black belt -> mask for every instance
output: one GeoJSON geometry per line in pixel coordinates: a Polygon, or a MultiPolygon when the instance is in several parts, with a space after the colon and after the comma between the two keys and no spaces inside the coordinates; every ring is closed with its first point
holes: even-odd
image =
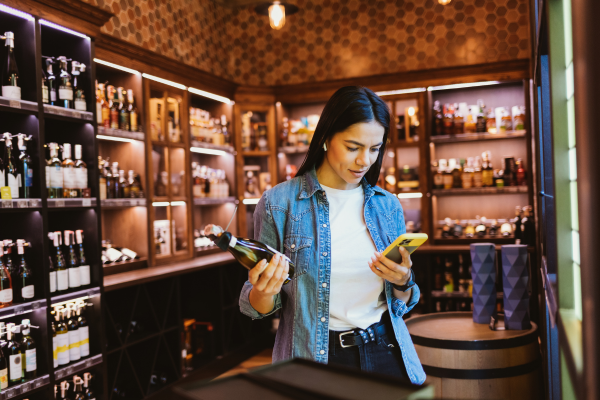
{"type": "Polygon", "coordinates": [[[329,331],[329,347],[338,345],[343,348],[362,345],[369,343],[377,343],[378,338],[384,335],[389,331],[386,325],[386,321],[383,319],[381,321],[372,325],[365,329],[357,328],[353,330],[345,331],[329,331]]]}

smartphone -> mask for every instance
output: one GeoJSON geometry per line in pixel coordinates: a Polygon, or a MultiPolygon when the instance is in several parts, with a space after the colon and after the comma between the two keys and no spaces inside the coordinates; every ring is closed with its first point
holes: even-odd
{"type": "Polygon", "coordinates": [[[399,250],[399,247],[404,247],[411,254],[420,246],[427,241],[429,235],[422,233],[406,233],[399,236],[393,243],[389,245],[383,253],[383,257],[384,256],[398,264],[402,264],[402,256],[399,250]]]}

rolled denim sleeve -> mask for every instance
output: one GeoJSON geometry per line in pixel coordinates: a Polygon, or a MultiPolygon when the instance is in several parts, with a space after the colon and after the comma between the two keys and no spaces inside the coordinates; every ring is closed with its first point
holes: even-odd
{"type": "Polygon", "coordinates": [[[413,309],[418,302],[420,298],[420,290],[418,285],[412,286],[412,293],[407,304],[405,302],[393,296],[392,303],[392,312],[398,317],[403,317],[407,313],[413,309]]]}
{"type": "MultiPolygon", "coordinates": [[[[255,209],[254,216],[254,239],[279,250],[278,239],[278,234],[273,217],[270,210],[268,200],[268,196],[269,190],[263,194],[255,209]]],[[[253,308],[249,300],[249,294],[254,286],[247,280],[242,288],[239,300],[240,310],[243,314],[255,319],[259,319],[269,315],[275,312],[282,307],[281,295],[279,292],[275,297],[274,308],[268,313],[264,314],[260,313],[253,308]]]]}

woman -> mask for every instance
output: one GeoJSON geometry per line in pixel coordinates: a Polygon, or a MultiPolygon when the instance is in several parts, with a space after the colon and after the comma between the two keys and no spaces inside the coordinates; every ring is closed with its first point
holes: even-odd
{"type": "Polygon", "coordinates": [[[256,208],[254,216],[255,239],[267,244],[285,254],[297,266],[291,283],[283,285],[289,270],[289,263],[284,256],[275,256],[269,264],[263,259],[249,273],[249,279],[243,287],[240,298],[241,311],[254,319],[264,317],[282,309],[273,355],[274,362],[295,357],[309,358],[320,362],[343,365],[408,379],[415,384],[424,383],[425,375],[402,317],[418,302],[420,291],[413,281],[410,256],[403,248],[403,264],[396,264],[380,253],[405,230],[403,212],[397,197],[376,186],[389,132],[390,115],[387,106],[375,93],[364,87],[351,86],[339,89],[326,104],[304,162],[295,178],[279,185],[264,193],[256,208]]]}

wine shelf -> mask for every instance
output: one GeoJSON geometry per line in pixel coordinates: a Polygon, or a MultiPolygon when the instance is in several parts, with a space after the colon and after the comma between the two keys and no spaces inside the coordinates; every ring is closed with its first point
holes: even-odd
{"type": "Polygon", "coordinates": [[[68,198],[64,199],[48,199],[48,208],[70,208],[91,207],[95,207],[97,202],[95,198],[68,198]]]}
{"type": "Polygon", "coordinates": [[[271,152],[269,151],[253,150],[251,151],[243,151],[243,156],[248,157],[255,157],[270,156],[271,154],[271,152]]]}
{"type": "MultiPolygon", "coordinates": [[[[472,298],[472,294],[471,296],[468,292],[460,292],[456,291],[450,292],[445,292],[441,290],[433,290],[431,293],[432,298],[472,298]]],[[[503,298],[503,292],[497,292],[497,298],[503,298]]]]}
{"type": "Polygon", "coordinates": [[[36,390],[50,383],[50,377],[47,373],[46,375],[42,376],[21,384],[4,389],[0,395],[0,400],[4,400],[11,399],[17,396],[24,395],[34,390],[36,390]]]}
{"type": "Polygon", "coordinates": [[[499,188],[495,187],[477,188],[463,189],[459,188],[445,189],[432,189],[432,195],[439,196],[448,196],[471,195],[485,195],[508,194],[516,194],[521,193],[526,194],[529,192],[529,188],[526,186],[508,186],[510,187],[499,188]]]}
{"type": "Polygon", "coordinates": [[[194,198],[194,205],[200,206],[213,205],[218,205],[222,204],[231,203],[237,204],[240,202],[235,197],[231,196],[230,197],[222,198],[194,198]]]}
{"type": "Polygon", "coordinates": [[[141,141],[145,141],[145,134],[142,132],[136,132],[128,131],[117,129],[107,128],[102,126],[98,126],[98,135],[108,136],[117,138],[130,139],[141,141]]]}
{"type": "Polygon", "coordinates": [[[91,297],[99,296],[101,291],[99,287],[95,287],[93,288],[89,288],[81,290],[60,295],[52,296],[51,301],[51,305],[56,305],[54,304],[65,302],[84,297],[93,298],[91,297]]]}
{"type": "Polygon", "coordinates": [[[5,107],[7,108],[26,111],[33,112],[38,112],[38,103],[30,101],[22,100],[16,100],[10,99],[0,96],[0,107],[4,109],[5,107]]]}
{"type": "Polygon", "coordinates": [[[41,199],[12,199],[10,200],[0,200],[1,204],[0,209],[16,209],[37,208],[41,208],[42,206],[41,199]]]}
{"type": "Polygon", "coordinates": [[[77,362],[58,369],[54,373],[55,379],[58,380],[77,373],[82,372],[94,366],[102,363],[103,359],[102,354],[96,355],[77,362]]]}
{"type": "Polygon", "coordinates": [[[38,309],[45,308],[47,303],[45,299],[41,299],[25,303],[14,304],[10,306],[6,307],[0,309],[0,319],[2,319],[14,316],[23,314],[38,309]]]}
{"type": "Polygon", "coordinates": [[[297,146],[283,146],[278,148],[278,152],[280,153],[289,154],[296,154],[307,153],[308,151],[309,146],[305,146],[301,147],[297,146]]]}
{"type": "Polygon", "coordinates": [[[191,147],[194,148],[206,149],[215,150],[219,150],[224,151],[231,154],[236,154],[236,152],[233,146],[227,145],[218,145],[192,140],[191,143],[191,147]]]}
{"type": "Polygon", "coordinates": [[[101,200],[101,204],[102,208],[113,208],[136,207],[146,207],[147,203],[145,198],[138,198],[134,199],[107,199],[101,200]]]}
{"type": "Polygon", "coordinates": [[[85,111],[80,111],[72,109],[62,108],[64,107],[53,106],[45,104],[44,109],[45,114],[49,116],[58,116],[87,121],[93,121],[93,113],[85,111]]]}
{"type": "Polygon", "coordinates": [[[525,130],[517,130],[513,131],[506,131],[505,133],[501,133],[493,134],[485,132],[475,133],[467,133],[452,135],[447,135],[431,136],[431,142],[439,144],[449,143],[466,142],[489,140],[495,140],[519,138],[525,138],[527,131],[525,130]]]}

